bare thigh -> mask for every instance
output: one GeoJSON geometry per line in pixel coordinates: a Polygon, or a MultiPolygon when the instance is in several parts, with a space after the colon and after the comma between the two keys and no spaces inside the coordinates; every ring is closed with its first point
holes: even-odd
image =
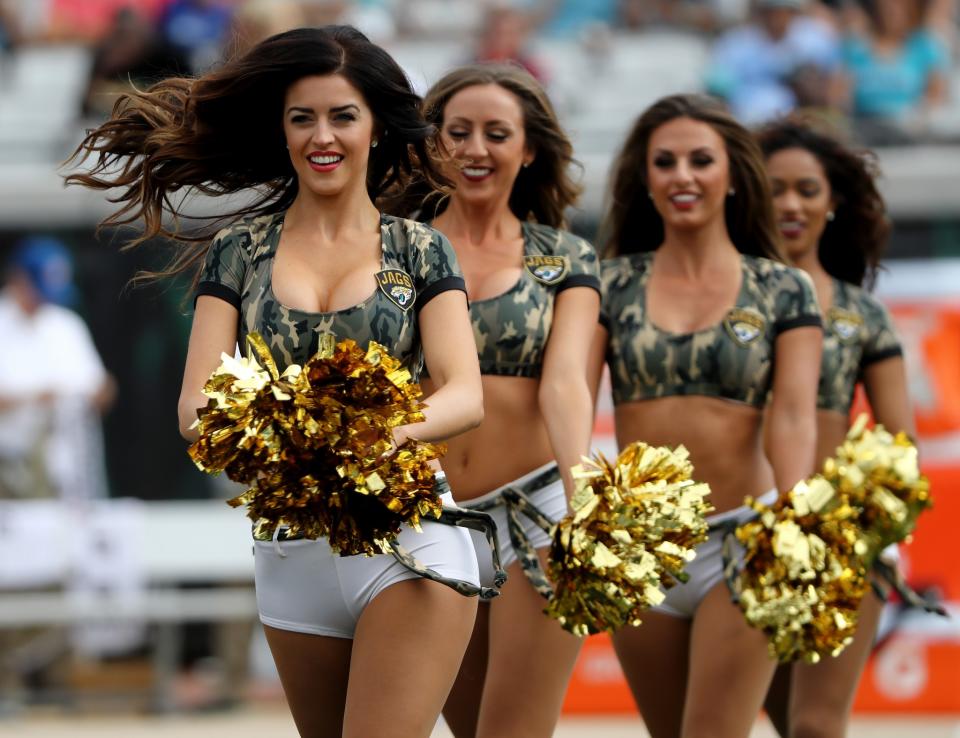
{"type": "Polygon", "coordinates": [[[762,632],[749,626],[738,607],[732,603],[725,582],[715,585],[700,603],[694,616],[690,644],[689,674],[681,735],[687,738],[747,738],[756,720],[777,664],[768,654],[766,639],[762,632]]]}
{"type": "Polygon", "coordinates": [[[795,664],[792,671],[789,718],[790,738],[843,738],[846,734],[849,717],[859,680],[872,648],[883,606],[879,598],[869,593],[861,604],[856,634],[852,643],[836,658],[825,658],[815,665],[795,664]]]}
{"type": "MultiPolygon", "coordinates": [[[[568,682],[580,648],[580,640],[562,629],[557,622],[543,613],[546,602],[529,583],[517,562],[508,567],[508,581],[501,596],[490,603],[489,652],[487,670],[477,729],[478,738],[508,738],[512,736],[552,736],[559,717],[568,682]]],[[[538,552],[543,563],[547,559],[547,548],[538,552]]]]}
{"type": "Polygon", "coordinates": [[[298,633],[264,626],[266,637],[279,673],[284,692],[299,733],[305,738],[327,738],[341,735],[350,666],[352,642],[348,639],[298,633]]]}
{"type": "Polygon", "coordinates": [[[485,679],[487,670],[490,604],[480,603],[472,635],[454,684],[443,708],[443,714],[448,726],[456,738],[472,738],[476,733],[485,679]]]}
{"type": "Polygon", "coordinates": [[[343,738],[429,738],[452,686],[472,632],[478,600],[465,597],[440,584],[422,579],[409,579],[389,586],[366,606],[357,624],[351,661],[343,725],[343,738]]]}
{"type": "Polygon", "coordinates": [[[647,612],[640,627],[624,627],[613,635],[613,643],[622,668],[644,722],[652,738],[675,738],[680,735],[688,673],[688,661],[691,620],[657,612],[647,612]]]}

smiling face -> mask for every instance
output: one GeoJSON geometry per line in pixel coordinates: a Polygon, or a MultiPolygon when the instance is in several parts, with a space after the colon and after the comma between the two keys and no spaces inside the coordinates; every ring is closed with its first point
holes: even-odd
{"type": "Polygon", "coordinates": [[[650,136],[647,154],[647,186],[657,210],[664,222],[664,228],[699,229],[724,218],[724,206],[730,185],[729,160],[723,139],[710,125],[690,118],[680,117],[665,123],[654,130],[650,136]]]}
{"type": "Polygon", "coordinates": [[[453,95],[444,106],[440,140],[443,149],[456,159],[457,165],[446,173],[456,184],[455,197],[476,203],[492,202],[498,199],[508,199],[522,164],[532,162],[533,156],[526,144],[523,113],[519,99],[511,92],[494,83],[466,87],[453,95]]]}
{"type": "Polygon", "coordinates": [[[285,97],[283,126],[290,158],[295,170],[301,191],[309,191],[322,196],[332,196],[354,187],[365,188],[369,155],[375,126],[372,113],[358,90],[344,76],[330,75],[304,77],[290,86],[285,97]]]}
{"type": "Polygon", "coordinates": [[[827,214],[833,207],[831,187],[823,167],[815,155],[806,149],[796,147],[776,151],[767,160],[767,169],[771,180],[777,224],[788,256],[792,261],[797,261],[817,249],[819,241],[827,223],[827,214]]]}

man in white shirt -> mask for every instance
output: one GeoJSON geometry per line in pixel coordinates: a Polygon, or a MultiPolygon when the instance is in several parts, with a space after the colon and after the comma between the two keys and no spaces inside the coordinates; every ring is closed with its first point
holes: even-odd
{"type": "Polygon", "coordinates": [[[77,501],[105,496],[101,434],[99,415],[113,400],[113,381],[105,370],[85,323],[68,306],[75,296],[70,255],[56,239],[35,237],[24,240],[14,251],[0,297],[0,447],[0,498],[16,499],[50,497],[77,501]]]}

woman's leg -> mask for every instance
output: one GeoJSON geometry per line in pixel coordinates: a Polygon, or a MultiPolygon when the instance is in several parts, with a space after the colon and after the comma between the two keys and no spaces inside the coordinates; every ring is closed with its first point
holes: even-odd
{"type": "Polygon", "coordinates": [[[465,597],[440,584],[417,578],[404,580],[387,587],[365,607],[358,621],[354,639],[342,732],[343,738],[429,738],[452,686],[472,633],[478,600],[465,597]]]}
{"type": "Polygon", "coordinates": [[[284,692],[299,733],[306,738],[333,738],[341,735],[350,666],[352,641],[345,638],[303,634],[264,626],[266,637],[279,673],[284,692]]]}
{"type": "MultiPolygon", "coordinates": [[[[509,738],[513,736],[552,736],[558,720],[567,685],[580,648],[580,640],[562,629],[558,623],[543,613],[546,602],[527,581],[517,561],[508,567],[508,580],[500,597],[490,603],[489,652],[487,671],[476,734],[480,738],[509,738]]],[[[548,549],[541,549],[538,553],[545,567],[548,549]]]]}
{"type": "Polygon", "coordinates": [[[836,658],[825,658],[815,665],[797,664],[793,667],[789,714],[790,738],[841,738],[846,735],[849,717],[859,680],[872,648],[883,606],[879,598],[869,592],[861,604],[856,634],[852,643],[836,658]]]}
{"type": "Polygon", "coordinates": [[[473,738],[476,733],[487,668],[490,613],[491,607],[489,603],[479,603],[474,629],[455,682],[443,708],[443,715],[449,727],[456,738],[473,738]]]}
{"type": "Polygon", "coordinates": [[[651,738],[675,738],[680,735],[688,673],[688,661],[691,620],[655,611],[644,613],[642,625],[635,627],[624,627],[614,634],[613,643],[623,671],[651,738]]]}
{"type": "Polygon", "coordinates": [[[688,738],[744,738],[749,735],[759,713],[776,665],[767,650],[767,642],[763,633],[747,624],[739,608],[731,602],[726,583],[720,582],[711,589],[700,603],[694,615],[690,643],[689,676],[685,700],[682,731],[678,734],[688,738]]]}

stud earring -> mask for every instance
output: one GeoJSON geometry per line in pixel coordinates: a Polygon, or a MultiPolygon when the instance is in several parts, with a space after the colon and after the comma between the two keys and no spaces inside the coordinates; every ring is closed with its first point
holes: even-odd
{"type": "Polygon", "coordinates": [[[835,217],[835,211],[831,210],[826,213],[826,220],[831,222],[834,221],[835,217]]]}
{"type": "Polygon", "coordinates": [[[736,194],[736,191],[734,187],[730,187],[728,191],[728,195],[732,197],[733,196],[736,194]]]}
{"type": "Polygon", "coordinates": [[[373,138],[371,142],[371,148],[375,148],[377,147],[379,142],[377,138],[373,138]]]}

